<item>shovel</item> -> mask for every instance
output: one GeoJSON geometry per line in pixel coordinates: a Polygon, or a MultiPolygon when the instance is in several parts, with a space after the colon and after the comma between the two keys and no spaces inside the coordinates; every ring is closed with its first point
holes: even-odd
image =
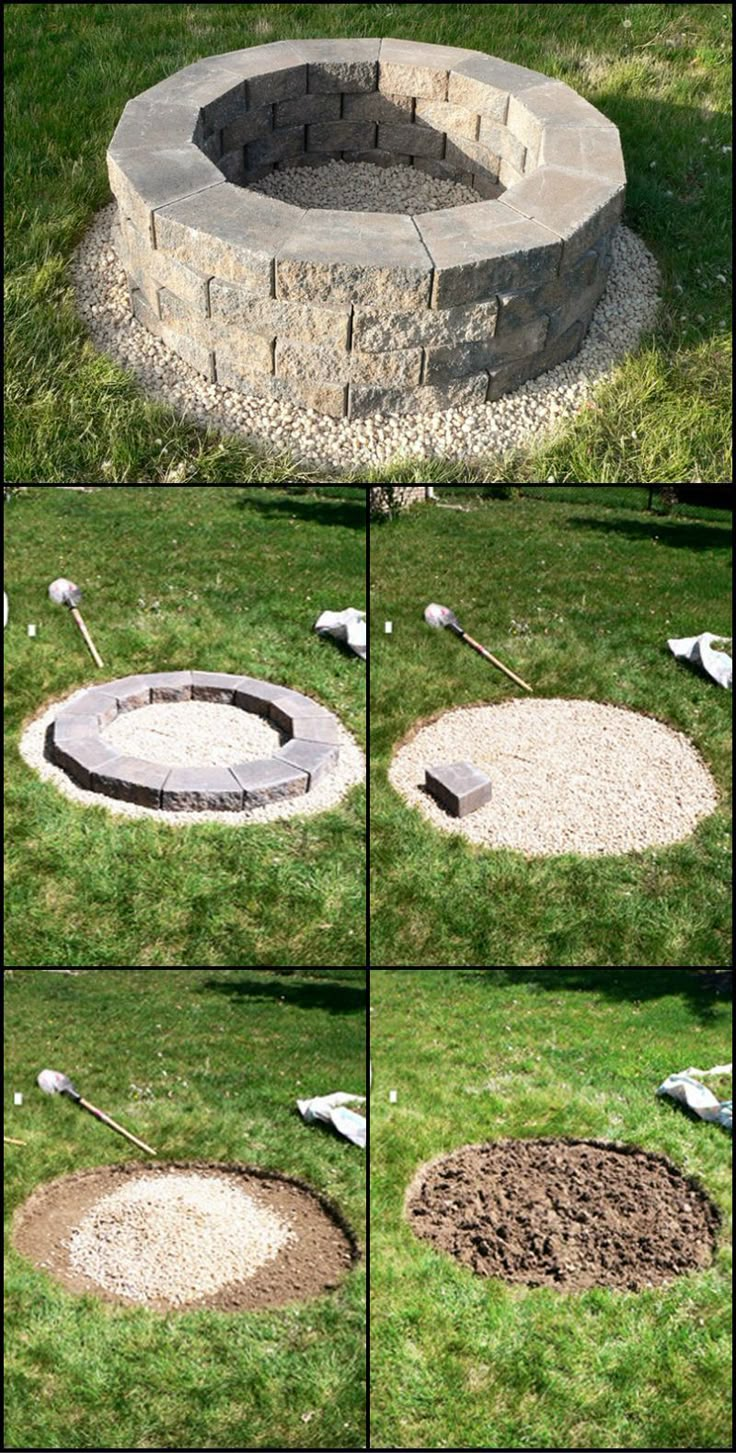
{"type": "Polygon", "coordinates": [[[80,613],[77,608],[82,598],[82,590],[71,581],[65,578],[59,578],[49,585],[48,591],[50,599],[55,603],[67,605],[80,630],[83,637],[98,668],[102,668],[103,663],[80,613]]]}
{"type": "Polygon", "coordinates": [[[68,1077],[61,1072],[46,1069],[40,1072],[37,1078],[38,1085],[45,1093],[54,1094],[60,1093],[66,1095],[101,1121],[109,1126],[140,1148],[155,1157],[157,1152],[122,1127],[110,1117],[87,1101],[77,1091],[68,1077]]]}
{"type": "Polygon", "coordinates": [[[463,640],[524,689],[530,692],[534,689],[506,666],[483,646],[467,634],[461,626],[455,614],[447,607],[436,604],[429,604],[425,610],[424,617],[428,624],[435,627],[448,627],[463,640]]]}

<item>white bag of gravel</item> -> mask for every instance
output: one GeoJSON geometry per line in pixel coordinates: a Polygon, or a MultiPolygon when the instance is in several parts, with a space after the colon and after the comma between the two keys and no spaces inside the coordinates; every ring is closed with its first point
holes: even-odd
{"type": "Polygon", "coordinates": [[[732,1100],[720,1102],[710,1089],[695,1078],[688,1071],[670,1074],[656,1092],[658,1096],[668,1096],[684,1104],[702,1119],[720,1124],[730,1132],[732,1128],[732,1100]]]}
{"type": "Polygon", "coordinates": [[[331,634],[336,638],[346,641],[350,648],[363,659],[367,659],[367,649],[365,612],[352,608],[347,608],[341,612],[325,611],[318,617],[314,629],[321,634],[331,634]]]}
{"type": "Polygon", "coordinates": [[[363,1117],[345,1107],[352,1102],[364,1103],[365,1097],[334,1091],[331,1095],[296,1101],[299,1111],[306,1123],[311,1123],[317,1120],[331,1124],[338,1133],[363,1149],[366,1147],[366,1121],[363,1117]]]}
{"type": "Polygon", "coordinates": [[[727,653],[713,649],[712,642],[722,638],[713,633],[705,632],[690,638],[668,639],[667,645],[677,658],[683,659],[700,668],[720,685],[728,689],[732,689],[732,659],[727,653]]]}

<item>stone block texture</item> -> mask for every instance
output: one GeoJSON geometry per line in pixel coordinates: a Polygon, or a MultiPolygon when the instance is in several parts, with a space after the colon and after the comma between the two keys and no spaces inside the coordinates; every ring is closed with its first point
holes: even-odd
{"type": "Polygon", "coordinates": [[[611,238],[623,208],[625,176],[618,129],[564,83],[480,52],[403,40],[371,39],[276,42],[199,60],[128,102],[108,149],[108,173],[120,216],[115,245],[128,276],[132,310],[138,321],[208,380],[257,397],[283,398],[334,417],[431,411],[466,399],[489,400],[578,350],[611,268],[611,238]],[[277,168],[324,164],[334,158],[406,165],[471,186],[479,201],[415,216],[300,208],[260,194],[250,186],[277,168]]]}
{"type": "Polygon", "coordinates": [[[437,764],[425,770],[425,788],[449,814],[458,817],[463,817],[476,810],[490,801],[492,794],[491,780],[480,769],[467,762],[437,764]]]}
{"type": "Polygon", "coordinates": [[[197,670],[155,673],[125,678],[96,686],[59,711],[47,734],[47,755],[83,788],[107,796],[166,811],[245,811],[281,799],[306,793],[337,764],[339,757],[339,734],[337,717],[305,694],[249,676],[197,670]],[[126,755],[116,750],[102,735],[103,729],[120,714],[157,702],[198,700],[224,703],[268,718],[281,734],[281,744],[272,757],[225,767],[171,767],[126,755]]]}

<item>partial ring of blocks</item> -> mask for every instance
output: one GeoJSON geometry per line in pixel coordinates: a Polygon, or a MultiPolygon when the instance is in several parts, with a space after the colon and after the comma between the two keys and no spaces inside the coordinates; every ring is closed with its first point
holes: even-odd
{"type": "Polygon", "coordinates": [[[577,353],[608,277],[612,234],[623,208],[625,176],[618,129],[569,87],[525,68],[470,50],[391,39],[278,42],[199,60],[128,102],[108,150],[108,177],[120,211],[115,240],[137,318],[206,379],[264,399],[285,399],[334,417],[423,412],[495,398],[577,353]],[[247,189],[275,168],[322,164],[334,158],[405,166],[467,183],[479,193],[479,202],[412,215],[301,208],[247,189]]]}
{"type": "Polygon", "coordinates": [[[338,718],[303,694],[250,677],[199,671],[180,671],[130,676],[96,686],[59,712],[49,730],[48,751],[52,760],[66,771],[80,787],[104,795],[167,811],[244,811],[307,792],[338,762],[338,718]],[[169,767],[118,753],[100,734],[119,714],[155,703],[189,700],[220,702],[266,717],[289,740],[271,757],[224,767],[169,767]]]}

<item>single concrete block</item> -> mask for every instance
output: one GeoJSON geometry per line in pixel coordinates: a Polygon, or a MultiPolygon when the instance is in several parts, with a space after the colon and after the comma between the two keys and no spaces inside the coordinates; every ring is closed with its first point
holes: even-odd
{"type": "Polygon", "coordinates": [[[361,352],[376,353],[414,346],[448,346],[491,338],[495,334],[498,303],[495,297],[483,302],[436,310],[425,309],[411,313],[385,313],[359,309],[354,311],[352,342],[361,352]]]}
{"type": "Polygon", "coordinates": [[[94,790],[91,786],[91,777],[93,772],[103,767],[108,767],[121,756],[120,752],[108,746],[97,737],[65,744],[54,744],[54,759],[83,789],[94,790]]]}
{"type": "Polygon", "coordinates": [[[105,694],[114,695],[118,704],[119,712],[126,712],[151,703],[151,690],[148,677],[141,675],[133,675],[105,683],[105,694]]]}
{"type": "Polygon", "coordinates": [[[98,739],[99,735],[99,722],[95,716],[84,717],[80,716],[65,718],[60,716],[52,723],[51,736],[52,742],[63,746],[70,743],[98,739]]]}
{"type": "Polygon", "coordinates": [[[465,817],[491,800],[492,791],[490,779],[480,769],[467,762],[438,764],[425,771],[425,784],[427,789],[447,812],[456,817],[465,817]]]}
{"type": "Polygon", "coordinates": [[[562,251],[561,242],[549,228],[521,215],[519,211],[506,206],[504,199],[464,205],[422,214],[415,219],[417,229],[435,265],[432,307],[441,308],[481,300],[505,288],[543,281],[556,276],[562,251]]]}
{"type": "Polygon", "coordinates": [[[293,697],[295,708],[302,700],[301,693],[291,692],[288,688],[253,678],[243,678],[234,695],[234,704],[241,709],[264,716],[269,715],[271,706],[274,702],[293,697]]]}
{"type": "Polygon", "coordinates": [[[502,201],[494,205],[510,208],[535,222],[540,222],[564,241],[563,264],[566,268],[594,244],[601,235],[619,219],[623,205],[624,188],[622,183],[596,179],[546,163],[506,192],[502,201]]]}
{"type": "Polygon", "coordinates": [[[192,671],[180,671],[178,672],[169,672],[151,673],[149,677],[151,688],[151,703],[170,701],[182,701],[192,699],[192,671]]]}
{"type": "Polygon", "coordinates": [[[318,716],[300,715],[292,717],[292,724],[291,735],[293,739],[298,740],[314,741],[333,744],[339,742],[338,721],[327,712],[324,716],[318,716]]]}
{"type": "Polygon", "coordinates": [[[246,682],[246,677],[231,673],[221,673],[202,671],[192,671],[191,676],[192,699],[226,703],[233,704],[234,694],[237,689],[246,682]]]}
{"type": "Polygon", "coordinates": [[[360,213],[360,226],[356,228],[354,214],[340,210],[314,209],[301,215],[300,221],[279,246],[276,264],[277,296],[301,302],[356,304],[407,308],[428,305],[432,265],[412,219],[398,214],[360,213]]]}
{"type": "Polygon", "coordinates": [[[283,692],[277,697],[273,698],[269,706],[269,714],[275,725],[293,735],[294,724],[298,719],[307,717],[325,721],[332,719],[332,714],[305,695],[294,691],[283,692]]]}
{"type": "Polygon", "coordinates": [[[163,810],[178,811],[227,810],[239,811],[243,805],[243,795],[241,787],[230,769],[215,767],[189,768],[178,767],[167,771],[161,794],[161,806],[163,810]]]}
{"type": "Polygon", "coordinates": [[[128,756],[116,758],[112,763],[100,767],[91,773],[91,790],[119,799],[133,802],[139,805],[156,808],[160,807],[162,787],[171,770],[167,766],[128,756]]]}
{"type": "Polygon", "coordinates": [[[101,691],[90,689],[75,702],[62,708],[56,718],[56,722],[67,721],[75,718],[92,717],[99,727],[106,725],[118,715],[117,699],[114,695],[101,691]]]}
{"type": "Polygon", "coordinates": [[[302,739],[292,739],[275,755],[291,765],[308,773],[309,780],[307,790],[311,790],[319,778],[331,770],[337,763],[339,756],[338,745],[302,739]]]}
{"type": "Polygon", "coordinates": [[[242,790],[244,808],[259,807],[278,800],[304,794],[307,790],[309,781],[308,772],[274,757],[238,764],[232,767],[231,772],[242,790]]]}

